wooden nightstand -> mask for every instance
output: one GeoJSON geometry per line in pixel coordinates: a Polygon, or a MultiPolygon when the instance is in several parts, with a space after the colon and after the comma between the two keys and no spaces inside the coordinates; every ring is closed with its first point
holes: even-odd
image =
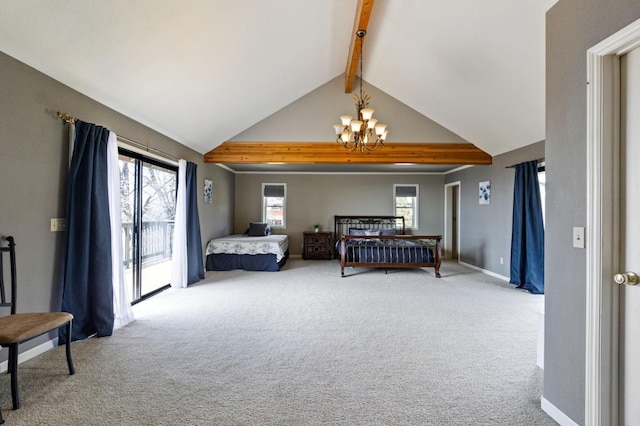
{"type": "Polygon", "coordinates": [[[302,258],[305,259],[328,260],[332,259],[332,232],[303,232],[303,249],[302,258]]]}

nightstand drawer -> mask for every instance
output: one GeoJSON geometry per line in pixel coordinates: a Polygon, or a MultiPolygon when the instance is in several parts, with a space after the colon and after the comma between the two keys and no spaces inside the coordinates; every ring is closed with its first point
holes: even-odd
{"type": "Polygon", "coordinates": [[[303,259],[331,259],[332,257],[331,243],[332,239],[332,234],[328,232],[305,232],[303,235],[303,251],[302,255],[303,259]]]}

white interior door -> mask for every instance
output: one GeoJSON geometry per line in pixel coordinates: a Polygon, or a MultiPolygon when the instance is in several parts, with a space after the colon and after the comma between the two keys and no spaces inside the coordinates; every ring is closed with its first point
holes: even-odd
{"type": "MultiPolygon", "coordinates": [[[[621,185],[621,243],[620,264],[623,272],[634,272],[640,275],[640,47],[621,57],[620,63],[621,77],[621,170],[622,174],[621,185]]],[[[640,285],[623,285],[620,292],[620,306],[619,343],[620,365],[619,387],[620,402],[619,413],[621,425],[640,425],[640,285]]],[[[624,276],[616,276],[617,280],[628,280],[634,277],[624,276]]]]}

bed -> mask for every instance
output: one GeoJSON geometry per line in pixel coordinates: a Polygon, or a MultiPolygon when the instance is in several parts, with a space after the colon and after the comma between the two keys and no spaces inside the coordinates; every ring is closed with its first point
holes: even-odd
{"type": "Polygon", "coordinates": [[[394,268],[410,268],[433,267],[436,277],[440,278],[441,254],[441,235],[406,235],[405,230],[404,217],[400,216],[334,216],[334,233],[336,240],[336,257],[340,259],[341,267],[341,276],[345,277],[345,267],[364,267],[389,269],[394,268]]]}
{"type": "Polygon", "coordinates": [[[238,269],[253,271],[279,271],[285,264],[289,256],[288,235],[272,234],[265,228],[260,235],[247,231],[247,233],[228,236],[214,239],[208,242],[206,250],[206,271],[224,271],[238,269]]]}

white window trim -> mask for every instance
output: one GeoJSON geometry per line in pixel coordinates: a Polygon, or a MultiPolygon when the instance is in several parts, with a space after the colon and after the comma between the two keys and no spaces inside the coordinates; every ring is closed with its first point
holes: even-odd
{"type": "Polygon", "coordinates": [[[415,187],[416,191],[416,197],[414,208],[414,222],[411,227],[406,227],[405,229],[415,230],[419,229],[419,184],[393,184],[393,197],[392,195],[393,208],[392,206],[393,215],[396,215],[396,187],[415,187]]]}
{"type": "Polygon", "coordinates": [[[283,186],[284,190],[283,213],[282,226],[271,225],[271,228],[276,229],[285,229],[286,227],[287,198],[287,183],[262,183],[261,190],[261,203],[262,207],[261,209],[262,221],[265,222],[267,221],[266,216],[266,206],[264,192],[266,186],[283,186]]]}

